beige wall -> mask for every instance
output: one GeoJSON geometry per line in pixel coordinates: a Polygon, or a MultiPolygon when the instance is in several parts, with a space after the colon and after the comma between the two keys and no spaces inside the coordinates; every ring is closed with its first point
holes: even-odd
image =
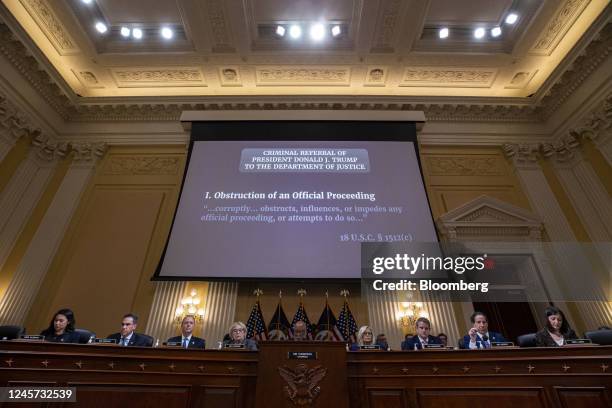
{"type": "Polygon", "coordinates": [[[154,286],[150,279],[155,271],[169,228],[177,198],[185,160],[185,146],[164,147],[121,147],[111,148],[97,168],[95,175],[86,191],[26,321],[26,327],[34,329],[43,328],[53,311],[63,307],[70,307],[75,311],[79,327],[87,327],[102,336],[117,331],[120,318],[126,312],[135,312],[141,316],[140,326],[144,328],[154,292],[154,286]]]}

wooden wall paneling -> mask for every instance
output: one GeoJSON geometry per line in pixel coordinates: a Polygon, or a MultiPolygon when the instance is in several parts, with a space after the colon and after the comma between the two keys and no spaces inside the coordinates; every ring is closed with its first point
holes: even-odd
{"type": "Polygon", "coordinates": [[[553,387],[554,393],[560,407],[567,408],[607,408],[612,407],[612,396],[610,387],[567,387],[558,386],[553,387]]]}

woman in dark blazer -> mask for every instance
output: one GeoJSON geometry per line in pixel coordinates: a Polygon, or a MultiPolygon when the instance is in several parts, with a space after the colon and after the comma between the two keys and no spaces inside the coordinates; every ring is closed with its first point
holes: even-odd
{"type": "Polygon", "coordinates": [[[574,331],[570,327],[562,311],[558,308],[552,306],[545,309],[545,313],[546,317],[545,326],[543,329],[536,333],[536,345],[539,347],[556,347],[564,345],[567,339],[576,339],[577,337],[574,331]]]}
{"type": "Polygon", "coordinates": [[[44,337],[46,341],[52,342],[79,343],[79,335],[74,332],[75,326],[75,322],[74,313],[69,309],[61,309],[54,314],[47,329],[43,330],[41,333],[44,337]]]}

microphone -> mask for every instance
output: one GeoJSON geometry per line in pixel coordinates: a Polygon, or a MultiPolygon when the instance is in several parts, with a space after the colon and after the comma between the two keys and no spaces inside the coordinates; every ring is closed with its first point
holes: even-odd
{"type": "Polygon", "coordinates": [[[488,346],[487,341],[488,343],[489,338],[485,333],[482,337],[482,342],[484,346],[484,348],[488,348],[488,346]]]}

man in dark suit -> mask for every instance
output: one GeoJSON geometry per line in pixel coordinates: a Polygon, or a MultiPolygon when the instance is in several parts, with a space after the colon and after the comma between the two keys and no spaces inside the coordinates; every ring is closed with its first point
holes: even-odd
{"type": "Polygon", "coordinates": [[[121,326],[121,332],[109,335],[107,338],[116,340],[117,344],[124,346],[129,346],[152,347],[153,339],[149,336],[142,334],[135,333],[135,331],[137,326],[138,318],[135,314],[130,313],[123,316],[121,326]]]}
{"type": "Polygon", "coordinates": [[[429,334],[431,329],[431,324],[429,320],[424,317],[419,317],[416,322],[416,335],[407,339],[401,343],[401,350],[419,350],[423,349],[425,345],[436,344],[442,344],[439,338],[429,334]]]}
{"type": "Polygon", "coordinates": [[[473,326],[469,331],[467,335],[464,336],[463,341],[463,349],[474,349],[491,348],[491,343],[496,342],[505,342],[507,341],[502,334],[488,330],[488,320],[486,315],[482,312],[476,311],[471,315],[470,320],[473,326]]]}
{"type": "Polygon", "coordinates": [[[205,349],[205,340],[201,338],[192,335],[195,324],[195,317],[191,315],[186,315],[183,319],[181,325],[181,336],[177,336],[169,338],[166,342],[173,342],[178,343],[180,342],[183,348],[194,348],[205,349]]]}

